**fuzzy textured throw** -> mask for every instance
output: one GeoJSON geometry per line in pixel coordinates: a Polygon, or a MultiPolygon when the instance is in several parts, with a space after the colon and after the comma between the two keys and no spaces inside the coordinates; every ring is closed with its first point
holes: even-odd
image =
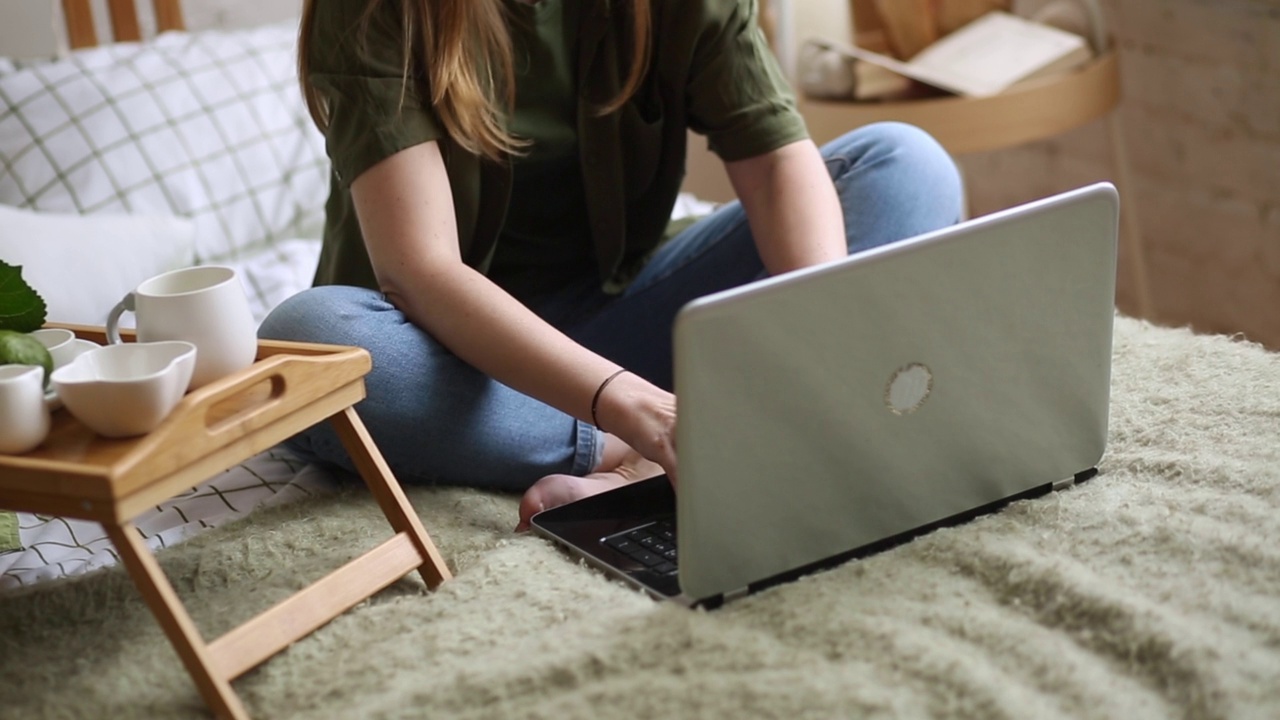
{"type": "MultiPolygon", "coordinates": [[[[708,611],[657,603],[601,576],[534,536],[512,534],[517,498],[459,489],[410,488],[408,494],[457,576],[432,594],[410,575],[233,683],[254,718],[543,718],[559,720],[610,718],[1173,718],[1280,718],[1280,356],[1244,342],[1117,319],[1110,444],[1098,477],[1079,487],[1014,505],[987,517],[708,611]]],[[[116,568],[0,596],[0,718],[208,718],[192,682],[122,569],[116,568]]],[[[391,534],[366,492],[354,488],[254,514],[160,553],[161,562],[206,637],[215,637],[391,534]]]]}

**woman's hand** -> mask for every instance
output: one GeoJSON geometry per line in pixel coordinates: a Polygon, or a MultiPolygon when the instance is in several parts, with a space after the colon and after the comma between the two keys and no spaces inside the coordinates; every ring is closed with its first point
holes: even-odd
{"type": "Polygon", "coordinates": [[[676,417],[675,396],[629,372],[624,372],[611,380],[597,393],[594,416],[598,428],[604,431],[600,465],[584,477],[556,474],[542,477],[526,491],[519,504],[517,532],[527,530],[534,515],[541,511],[665,472],[672,485],[676,483],[675,425],[676,417]]]}
{"type": "Polygon", "coordinates": [[[676,396],[627,371],[611,381],[599,395],[595,416],[599,428],[616,436],[647,459],[657,463],[675,484],[677,477],[676,444],[675,438],[676,422],[676,396]]]}

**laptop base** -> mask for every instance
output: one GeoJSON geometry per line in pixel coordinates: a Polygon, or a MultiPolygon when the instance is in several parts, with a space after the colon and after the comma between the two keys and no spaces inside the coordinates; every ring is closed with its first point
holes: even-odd
{"type": "Polygon", "coordinates": [[[691,606],[714,609],[734,599],[857,559],[883,552],[942,528],[956,526],[998,511],[1016,501],[1036,498],[1086,482],[1098,474],[1097,468],[1089,468],[1069,478],[1041,485],[1005,498],[839,554],[767,578],[735,591],[706,598],[689,598],[683,594],[675,573],[660,573],[605,543],[606,539],[657,523],[674,521],[676,497],[668,478],[664,475],[640,481],[538,513],[531,522],[534,532],[553,541],[591,565],[660,600],[669,600],[691,606]]]}

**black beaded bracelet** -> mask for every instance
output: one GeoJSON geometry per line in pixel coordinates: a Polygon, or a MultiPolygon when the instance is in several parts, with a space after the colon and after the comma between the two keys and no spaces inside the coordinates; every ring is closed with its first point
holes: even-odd
{"type": "Polygon", "coordinates": [[[619,369],[605,379],[598,387],[593,397],[591,404],[591,414],[593,425],[602,432],[607,432],[601,426],[597,418],[598,403],[601,396],[606,387],[615,379],[622,374],[628,371],[625,369],[619,369]]]}

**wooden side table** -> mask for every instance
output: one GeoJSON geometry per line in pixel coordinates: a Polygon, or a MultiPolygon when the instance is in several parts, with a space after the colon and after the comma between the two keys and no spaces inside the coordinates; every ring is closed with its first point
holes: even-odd
{"type": "MultiPolygon", "coordinates": [[[[51,435],[36,450],[20,456],[0,455],[0,508],[94,520],[102,524],[128,572],[211,709],[218,717],[238,719],[249,717],[229,682],[400,578],[416,570],[432,590],[452,575],[353,408],[365,396],[364,377],[372,367],[368,352],[359,348],[262,340],[254,366],[188,393],[162,425],[146,436],[116,440],[99,437],[64,411],[55,412],[51,435]],[[395,533],[392,538],[210,643],[204,640],[132,521],[143,511],[323,420],[331,421],[395,533]]],[[[65,325],[84,338],[105,343],[102,329],[65,325]]]]}

